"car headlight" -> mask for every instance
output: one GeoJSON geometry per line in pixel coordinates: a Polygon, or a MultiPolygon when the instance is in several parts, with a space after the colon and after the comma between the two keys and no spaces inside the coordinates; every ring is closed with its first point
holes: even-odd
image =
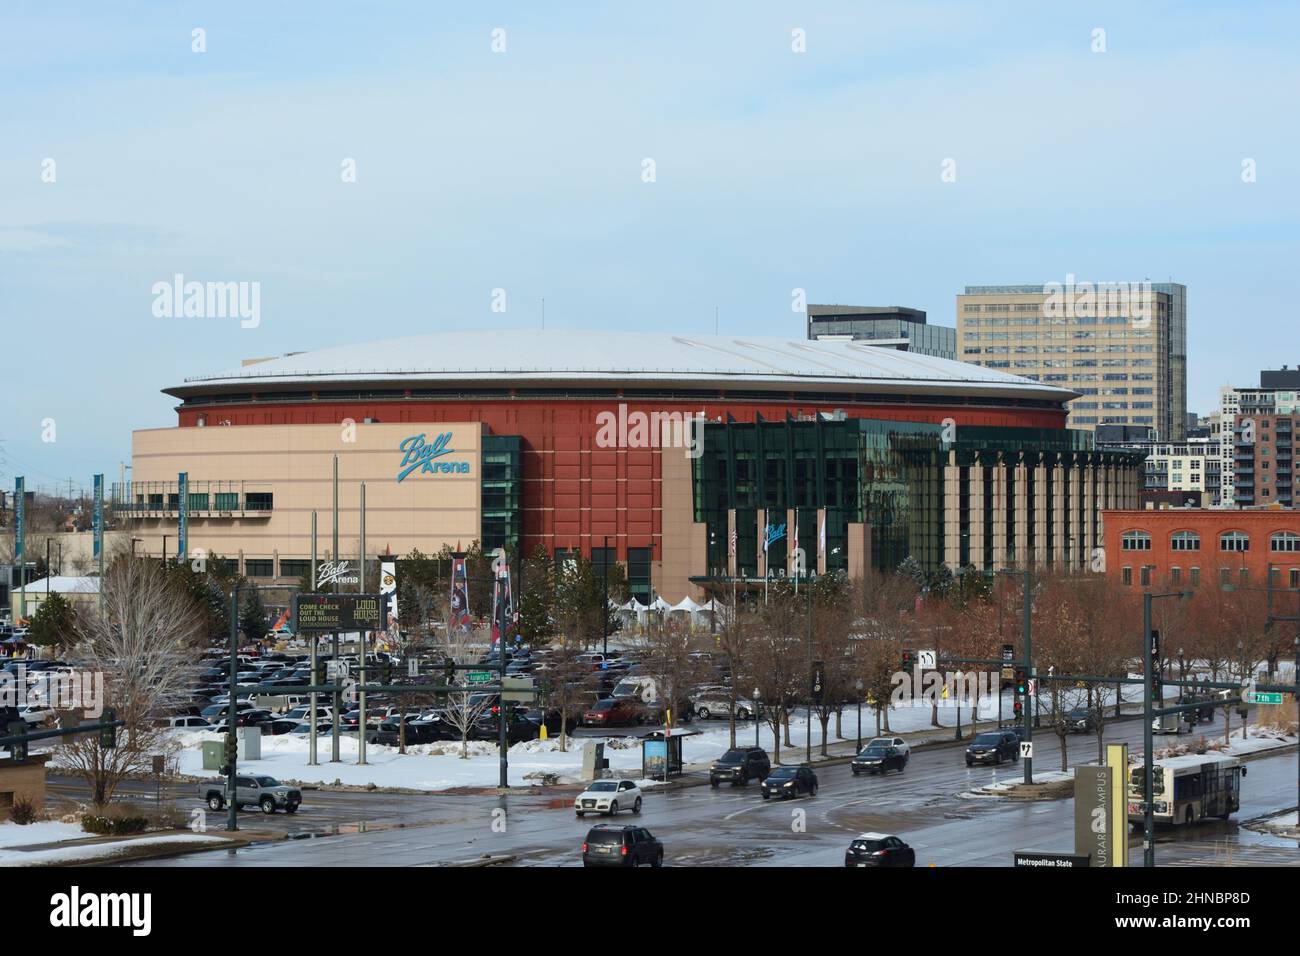
{"type": "Polygon", "coordinates": [[[794,781],[789,781],[782,786],[786,787],[790,787],[794,785],[794,781]]]}

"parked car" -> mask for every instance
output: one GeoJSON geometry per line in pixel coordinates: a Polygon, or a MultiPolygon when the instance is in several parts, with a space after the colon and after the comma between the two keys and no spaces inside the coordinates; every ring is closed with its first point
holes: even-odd
{"type": "Polygon", "coordinates": [[[1000,764],[1008,758],[1014,762],[1019,761],[1019,735],[1009,730],[981,732],[972,741],[966,750],[965,761],[968,767],[978,763],[989,763],[1000,764]]]}
{"type": "Polygon", "coordinates": [[[865,773],[875,773],[886,774],[891,770],[904,771],[910,758],[909,754],[902,751],[897,747],[882,740],[873,740],[854,757],[851,763],[852,774],[856,776],[865,773]]]}
{"type": "Polygon", "coordinates": [[[765,778],[760,785],[760,792],[764,800],[774,797],[787,798],[797,796],[802,793],[806,793],[810,796],[815,796],[818,788],[818,780],[811,768],[804,766],[787,766],[775,767],[765,778]]]}
{"type": "Polygon", "coordinates": [[[733,785],[745,785],[752,779],[762,780],[770,773],[771,765],[767,752],[757,746],[730,749],[710,766],[710,785],[716,788],[723,782],[729,782],[733,785]]]}
{"type": "Polygon", "coordinates": [[[642,806],[642,792],[633,780],[599,780],[592,783],[575,798],[574,806],[576,817],[582,817],[587,813],[596,812],[615,816],[621,810],[630,810],[635,814],[640,814],[642,806]]]}
{"type": "Polygon", "coordinates": [[[654,867],[662,866],[664,851],[662,843],[643,827],[602,824],[594,827],[589,831],[582,846],[583,867],[598,866],[637,866],[648,864],[654,867]]]}
{"type": "Polygon", "coordinates": [[[736,698],[725,686],[702,690],[693,696],[694,715],[701,719],[709,719],[714,717],[727,718],[734,712],[736,719],[747,720],[755,713],[752,701],[736,698]]]}
{"type": "MultiPolygon", "coordinates": [[[[264,775],[236,775],[236,808],[241,809],[244,805],[257,806],[266,814],[274,814],[278,808],[290,813],[296,812],[302,801],[301,790],[281,784],[275,778],[264,775]]],[[[212,811],[219,811],[225,806],[227,795],[226,780],[203,782],[199,787],[199,795],[212,811]]]]}
{"type": "MultiPolygon", "coordinates": [[[[537,739],[539,733],[538,725],[526,717],[525,712],[517,710],[510,714],[506,728],[507,742],[510,746],[516,743],[537,739]]],[[[499,716],[490,713],[481,716],[472,724],[468,735],[469,739],[495,741],[499,739],[499,716]]]]}
{"type": "Polygon", "coordinates": [[[202,716],[188,715],[186,716],[174,716],[169,719],[168,726],[172,728],[191,729],[202,729],[206,730],[210,728],[209,722],[202,716]]]}
{"type": "Polygon", "coordinates": [[[41,704],[32,703],[19,707],[19,717],[25,721],[31,727],[41,726],[53,720],[56,715],[55,711],[41,704]]]}
{"type": "Polygon", "coordinates": [[[845,867],[913,867],[915,863],[915,851],[897,836],[871,832],[861,834],[854,839],[845,853],[845,867]]]}
{"type": "Polygon", "coordinates": [[[277,736],[287,734],[293,732],[300,722],[280,717],[269,721],[265,721],[258,725],[265,736],[277,736]]]}
{"type": "Polygon", "coordinates": [[[639,702],[628,698],[609,698],[598,702],[583,714],[582,723],[587,726],[625,726],[642,723],[644,719],[644,711],[639,702]]]}
{"type": "MultiPolygon", "coordinates": [[[[406,745],[429,743],[438,741],[459,739],[459,733],[450,725],[440,720],[415,720],[406,722],[405,733],[406,745]]],[[[401,745],[401,730],[398,720],[384,720],[376,730],[368,733],[367,738],[368,743],[378,744],[395,747],[401,745]]]]}

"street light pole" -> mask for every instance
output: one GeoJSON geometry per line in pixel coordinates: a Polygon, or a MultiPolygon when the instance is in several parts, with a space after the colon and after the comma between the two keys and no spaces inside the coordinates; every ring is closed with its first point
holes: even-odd
{"type": "Polygon", "coordinates": [[[1143,790],[1144,806],[1144,839],[1143,843],[1144,857],[1144,867],[1155,867],[1153,803],[1153,775],[1154,747],[1152,723],[1153,718],[1152,631],[1152,594],[1148,591],[1143,594],[1143,684],[1144,698],[1143,721],[1144,756],[1143,790]]]}
{"type": "Polygon", "coordinates": [[[760,720],[759,711],[761,695],[760,690],[756,687],[753,692],[754,713],[753,715],[755,723],[755,748],[761,747],[759,736],[760,730],[760,720]]]}
{"type": "MultiPolygon", "coordinates": [[[[602,561],[603,596],[602,617],[602,655],[604,660],[608,660],[608,606],[609,602],[608,593],[608,536],[603,536],[602,561]]],[[[504,635],[504,631],[500,632],[504,635]]]]}

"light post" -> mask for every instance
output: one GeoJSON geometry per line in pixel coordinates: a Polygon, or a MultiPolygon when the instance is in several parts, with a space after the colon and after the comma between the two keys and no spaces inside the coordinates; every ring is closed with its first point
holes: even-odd
{"type": "Polygon", "coordinates": [[[1143,791],[1144,821],[1144,867],[1155,867],[1153,801],[1153,783],[1154,743],[1153,730],[1154,688],[1153,659],[1156,655],[1152,625],[1152,602],[1156,598],[1187,597],[1191,592],[1168,592],[1155,595],[1147,591],[1143,593],[1143,643],[1144,649],[1143,672],[1144,704],[1143,718],[1144,750],[1143,791]]]}
{"type": "MultiPolygon", "coordinates": [[[[1023,590],[1023,608],[1022,653],[1027,679],[1032,682],[1034,678],[1032,659],[1032,582],[1030,569],[1027,567],[1021,570],[1003,569],[994,572],[1022,577],[1023,590]]],[[[1023,706],[1022,723],[1022,740],[1030,745],[1030,750],[1032,754],[1033,706],[1033,694],[1026,692],[1023,706]]],[[[1024,783],[1032,785],[1032,756],[1026,756],[1024,760],[1024,783]]]]}
{"type": "Polygon", "coordinates": [[[861,712],[863,683],[861,679],[856,680],[857,702],[857,743],[855,753],[860,753],[862,748],[861,741],[861,712]]]}
{"type": "Polygon", "coordinates": [[[759,711],[761,695],[760,690],[756,687],[753,692],[755,731],[755,748],[761,747],[759,736],[760,728],[760,711],[759,711]]]}
{"type": "MultiPolygon", "coordinates": [[[[608,607],[609,603],[608,592],[608,536],[603,536],[602,561],[603,602],[602,611],[602,654],[604,660],[608,661],[608,607]]],[[[502,631],[503,638],[502,643],[502,656],[504,653],[504,631],[502,631]]]]}

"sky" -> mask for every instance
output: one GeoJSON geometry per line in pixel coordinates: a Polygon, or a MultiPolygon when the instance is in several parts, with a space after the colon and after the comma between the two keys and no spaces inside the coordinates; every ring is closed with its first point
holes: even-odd
{"type": "Polygon", "coordinates": [[[1211,412],[1221,384],[1257,385],[1259,369],[1300,364],[1297,295],[1300,129],[1295,122],[1300,7],[1293,3],[922,2],[454,3],[7,1],[0,10],[0,324],[8,396],[0,405],[0,487],[88,486],[95,471],[115,482],[135,429],[175,425],[174,401],[159,390],[253,357],[438,330],[539,328],[544,298],[547,327],[712,333],[762,335],[802,338],[804,317],[791,309],[795,289],[812,302],[920,307],[935,324],[955,325],[955,297],[967,284],[1172,280],[1188,286],[1189,410],[1211,412]],[[256,282],[257,324],[230,317],[156,316],[155,282],[256,282]]]}

